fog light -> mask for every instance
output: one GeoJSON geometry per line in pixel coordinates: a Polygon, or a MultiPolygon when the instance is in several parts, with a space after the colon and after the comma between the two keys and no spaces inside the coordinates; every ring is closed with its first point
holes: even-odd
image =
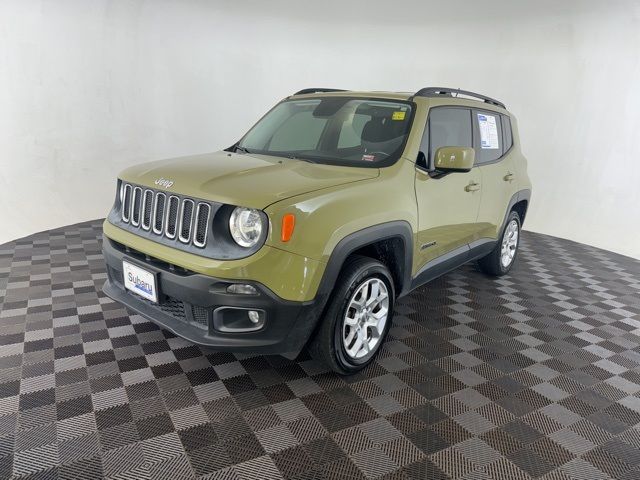
{"type": "Polygon", "coordinates": [[[253,295],[257,295],[258,293],[256,288],[251,285],[247,284],[231,284],[226,289],[228,293],[236,294],[253,295]]]}
{"type": "Polygon", "coordinates": [[[258,324],[260,320],[258,311],[249,311],[248,314],[250,321],[254,324],[258,324]]]}
{"type": "Polygon", "coordinates": [[[252,310],[239,307],[232,307],[226,306],[215,309],[213,313],[213,325],[215,330],[228,333],[238,333],[253,332],[261,329],[265,326],[266,314],[264,310],[252,310]]]}

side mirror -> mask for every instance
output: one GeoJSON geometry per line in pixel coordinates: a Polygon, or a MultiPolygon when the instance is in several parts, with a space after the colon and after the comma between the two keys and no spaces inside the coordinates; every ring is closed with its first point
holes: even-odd
{"type": "Polygon", "coordinates": [[[448,146],[436,149],[434,169],[444,172],[467,172],[471,170],[474,164],[475,158],[475,149],[468,147],[458,147],[448,146]]]}

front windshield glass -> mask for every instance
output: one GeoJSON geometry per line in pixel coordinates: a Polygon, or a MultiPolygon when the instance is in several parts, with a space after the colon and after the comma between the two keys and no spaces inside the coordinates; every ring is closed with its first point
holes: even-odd
{"type": "Polygon", "coordinates": [[[289,100],[278,104],[249,131],[236,147],[240,151],[304,159],[320,163],[357,166],[380,166],[392,164],[402,153],[410,127],[412,108],[410,102],[344,97],[325,97],[311,99],[289,100]]]}

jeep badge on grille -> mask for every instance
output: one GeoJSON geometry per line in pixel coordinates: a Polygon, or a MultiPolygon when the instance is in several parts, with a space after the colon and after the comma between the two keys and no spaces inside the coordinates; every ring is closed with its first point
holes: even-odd
{"type": "Polygon", "coordinates": [[[166,189],[170,188],[174,183],[173,181],[167,179],[161,178],[159,179],[158,179],[154,182],[156,186],[157,185],[160,186],[166,189]]]}

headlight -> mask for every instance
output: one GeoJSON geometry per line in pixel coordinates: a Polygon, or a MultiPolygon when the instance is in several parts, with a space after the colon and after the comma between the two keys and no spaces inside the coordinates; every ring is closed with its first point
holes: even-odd
{"type": "Polygon", "coordinates": [[[240,207],[236,207],[232,213],[229,221],[230,233],[237,244],[243,247],[252,247],[259,241],[263,228],[263,223],[262,218],[258,210],[240,207]]]}

